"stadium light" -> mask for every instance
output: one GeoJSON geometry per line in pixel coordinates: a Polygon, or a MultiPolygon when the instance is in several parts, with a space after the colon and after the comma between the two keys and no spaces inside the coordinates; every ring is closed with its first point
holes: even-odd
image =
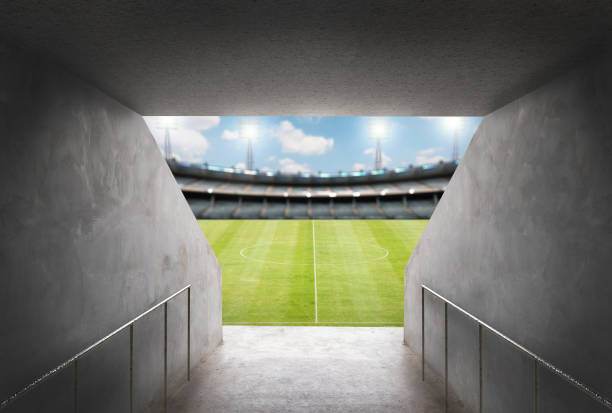
{"type": "Polygon", "coordinates": [[[376,150],[375,155],[374,170],[379,170],[383,168],[382,161],[382,152],[381,143],[382,139],[386,138],[388,133],[388,129],[387,125],[385,121],[381,119],[375,119],[370,121],[369,127],[370,135],[371,137],[376,139],[376,150]]]}
{"type": "Polygon", "coordinates": [[[242,122],[240,129],[240,137],[247,139],[246,170],[254,170],[253,153],[253,141],[258,137],[259,133],[259,125],[258,121],[254,120],[250,120],[242,122]]]}
{"type": "Polygon", "coordinates": [[[177,129],[177,118],[173,116],[159,116],[158,119],[158,127],[165,130],[164,141],[164,152],[165,158],[167,162],[173,159],[173,154],[171,142],[170,129],[177,129]]]}
{"type": "Polygon", "coordinates": [[[453,133],[453,137],[452,160],[457,162],[459,157],[458,150],[458,134],[463,125],[463,118],[459,117],[446,117],[444,120],[444,124],[447,130],[453,133]]]}

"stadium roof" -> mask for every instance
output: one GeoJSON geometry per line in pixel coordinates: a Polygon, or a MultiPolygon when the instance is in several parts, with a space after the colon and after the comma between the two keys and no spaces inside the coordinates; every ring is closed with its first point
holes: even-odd
{"type": "Polygon", "coordinates": [[[607,44],[612,36],[612,1],[606,0],[555,1],[503,1],[477,0],[451,2],[442,0],[416,1],[345,0],[337,1],[216,0],[179,2],[167,0],[148,2],[128,0],[38,2],[34,0],[3,2],[0,18],[0,34],[12,41],[49,54],[65,66],[140,113],[152,115],[429,115],[485,115],[534,88],[546,79],[607,44]]]}

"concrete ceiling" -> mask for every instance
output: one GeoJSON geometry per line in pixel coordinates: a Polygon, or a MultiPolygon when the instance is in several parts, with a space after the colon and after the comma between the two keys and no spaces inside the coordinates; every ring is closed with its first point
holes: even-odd
{"type": "Polygon", "coordinates": [[[606,48],[612,38],[612,0],[453,1],[445,0],[409,1],[359,0],[323,1],[221,0],[207,1],[61,0],[42,2],[34,0],[1,1],[0,36],[47,54],[141,114],[206,115],[484,115],[515,99],[595,51],[606,48]]]}

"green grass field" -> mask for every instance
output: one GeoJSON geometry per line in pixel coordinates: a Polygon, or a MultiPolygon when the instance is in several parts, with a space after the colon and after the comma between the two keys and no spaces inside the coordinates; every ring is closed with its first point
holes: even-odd
{"type": "Polygon", "coordinates": [[[426,220],[242,220],[200,220],[200,225],[220,262],[223,272],[223,323],[229,325],[328,325],[399,326],[403,324],[403,271],[413,249],[427,224],[426,220]]]}

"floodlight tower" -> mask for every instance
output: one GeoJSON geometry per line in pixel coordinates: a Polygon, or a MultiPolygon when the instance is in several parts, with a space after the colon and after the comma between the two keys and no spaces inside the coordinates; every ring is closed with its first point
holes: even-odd
{"type": "Polygon", "coordinates": [[[247,140],[246,170],[254,170],[253,151],[253,140],[257,137],[259,129],[259,125],[257,121],[250,121],[244,122],[241,126],[241,136],[247,140]]]}
{"type": "Polygon", "coordinates": [[[462,126],[462,119],[459,117],[450,117],[446,119],[447,127],[453,132],[452,161],[459,161],[459,132],[462,126]]]}
{"type": "Polygon", "coordinates": [[[170,129],[176,129],[176,119],[173,117],[161,117],[159,120],[159,127],[165,129],[164,142],[164,155],[167,162],[173,159],[173,155],[171,141],[170,129]]]}
{"type": "Polygon", "coordinates": [[[382,155],[382,139],[386,136],[387,128],[385,123],[381,120],[374,120],[370,125],[370,133],[372,137],[376,139],[376,148],[374,166],[374,170],[379,170],[383,168],[382,155]]]}
{"type": "Polygon", "coordinates": [[[165,128],[164,147],[164,152],[166,161],[168,161],[171,159],[172,155],[171,139],[170,134],[169,128],[165,128]]]}
{"type": "Polygon", "coordinates": [[[458,152],[458,132],[455,128],[454,132],[453,141],[452,155],[452,159],[453,161],[457,161],[459,157],[458,152]]]}
{"type": "Polygon", "coordinates": [[[249,138],[247,144],[247,150],[246,165],[246,169],[249,170],[253,170],[253,162],[252,143],[252,139],[249,138]]]}
{"type": "Polygon", "coordinates": [[[375,160],[375,170],[383,169],[382,168],[382,155],[381,142],[381,138],[377,137],[376,147],[375,160]]]}

